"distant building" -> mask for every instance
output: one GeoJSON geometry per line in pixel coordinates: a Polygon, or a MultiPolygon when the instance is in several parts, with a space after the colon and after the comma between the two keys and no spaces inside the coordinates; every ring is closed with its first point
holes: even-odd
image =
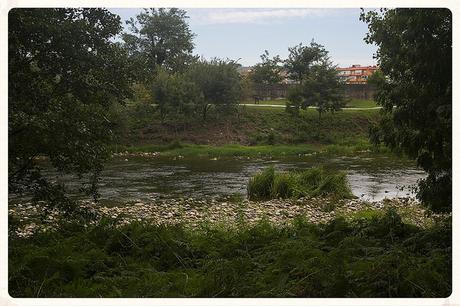
{"type": "Polygon", "coordinates": [[[369,76],[373,74],[379,68],[376,66],[370,66],[352,65],[351,67],[345,68],[337,68],[338,74],[345,82],[347,84],[367,84],[367,80],[369,76]]]}
{"type": "Polygon", "coordinates": [[[252,67],[248,66],[250,67],[240,66],[242,67],[238,67],[237,70],[241,76],[246,76],[251,73],[252,69],[252,67]]]}

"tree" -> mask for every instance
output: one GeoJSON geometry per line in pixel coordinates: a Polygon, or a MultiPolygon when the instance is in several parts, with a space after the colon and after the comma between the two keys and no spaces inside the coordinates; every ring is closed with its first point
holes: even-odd
{"type": "Polygon", "coordinates": [[[124,33],[122,36],[126,50],[127,50],[134,69],[137,73],[140,81],[145,81],[150,75],[154,74],[157,67],[162,67],[171,72],[175,72],[182,71],[187,64],[194,61],[192,53],[194,47],[193,40],[194,35],[191,31],[186,21],[188,17],[185,11],[180,9],[174,8],[169,9],[161,8],[157,9],[151,8],[145,10],[136,16],[136,20],[132,18],[126,22],[130,27],[131,33],[124,33]]]}
{"type": "Polygon", "coordinates": [[[255,65],[249,75],[250,79],[254,85],[256,89],[258,96],[265,96],[269,93],[271,88],[275,85],[280,83],[283,78],[281,74],[282,67],[281,64],[282,62],[279,56],[275,56],[272,58],[269,57],[269,53],[266,49],[264,53],[260,57],[262,62],[255,65]]]}
{"type": "Polygon", "coordinates": [[[366,43],[375,43],[378,47],[376,57],[384,77],[377,78],[378,91],[375,98],[382,107],[382,120],[371,130],[371,140],[375,143],[383,143],[396,151],[401,151],[416,160],[417,164],[427,172],[428,176],[419,182],[417,197],[428,207],[437,212],[451,211],[452,201],[452,56],[452,15],[448,9],[384,9],[379,11],[361,12],[360,19],[368,24],[369,32],[365,38],[366,43]]]}
{"type": "Polygon", "coordinates": [[[129,85],[129,76],[126,69],[126,57],[121,48],[111,40],[121,31],[120,18],[104,9],[60,9],[12,9],[9,14],[8,101],[9,105],[8,120],[8,132],[9,140],[8,155],[9,193],[33,192],[36,200],[44,200],[52,204],[61,205],[69,204],[62,187],[50,182],[41,175],[41,170],[36,161],[37,157],[45,156],[59,172],[83,174],[90,174],[88,191],[96,197],[96,185],[103,162],[109,153],[107,145],[112,140],[114,123],[106,115],[112,104],[120,102],[130,94],[129,85]]]}
{"type": "Polygon", "coordinates": [[[200,104],[199,101],[201,97],[200,93],[196,84],[190,81],[181,74],[177,73],[171,74],[164,70],[159,70],[152,86],[152,94],[153,100],[157,107],[162,123],[165,123],[165,119],[169,116],[173,118],[176,121],[192,115],[195,107],[200,104]]]}
{"type": "Polygon", "coordinates": [[[198,101],[202,102],[197,106],[201,115],[203,120],[206,120],[207,114],[213,104],[217,111],[221,113],[227,113],[235,109],[241,96],[241,81],[240,76],[237,70],[238,65],[236,62],[232,61],[217,59],[213,59],[210,61],[202,60],[192,65],[186,73],[187,77],[196,84],[200,91],[203,99],[198,101]]]}
{"type": "Polygon", "coordinates": [[[298,82],[290,88],[288,92],[288,102],[286,105],[286,110],[291,113],[298,114],[300,108],[305,109],[310,106],[315,106],[319,115],[319,121],[324,112],[332,112],[339,111],[344,106],[343,87],[336,70],[336,66],[333,65],[328,56],[328,52],[321,45],[311,42],[310,46],[302,46],[302,44],[289,49],[290,53],[286,63],[286,67],[291,78],[298,82]]]}
{"type": "Polygon", "coordinates": [[[308,77],[313,66],[319,64],[323,59],[327,57],[328,53],[323,46],[316,43],[312,40],[309,46],[305,46],[301,43],[293,47],[288,48],[289,53],[288,57],[285,61],[285,66],[288,71],[288,74],[291,79],[300,84],[304,79],[308,77]]]}

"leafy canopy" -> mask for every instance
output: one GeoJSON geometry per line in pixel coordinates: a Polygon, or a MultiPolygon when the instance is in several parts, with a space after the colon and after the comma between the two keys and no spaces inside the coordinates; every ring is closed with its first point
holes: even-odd
{"type": "Polygon", "coordinates": [[[395,151],[401,151],[417,161],[418,165],[428,173],[428,177],[419,182],[418,198],[434,211],[450,211],[452,203],[452,46],[452,15],[448,9],[384,9],[379,12],[374,11],[362,12],[360,19],[368,24],[369,32],[365,38],[366,43],[374,43],[379,47],[376,56],[383,75],[373,79],[378,88],[376,99],[383,108],[383,116],[378,125],[373,128],[371,136],[374,143],[384,143],[395,151]]]}
{"type": "Polygon", "coordinates": [[[271,85],[280,83],[283,79],[281,75],[282,67],[281,65],[282,61],[278,55],[271,58],[269,57],[269,53],[266,49],[264,53],[260,57],[262,62],[253,66],[250,75],[251,80],[256,84],[265,85],[271,85]]]}
{"type": "Polygon", "coordinates": [[[323,46],[312,41],[309,46],[305,46],[301,43],[293,47],[288,48],[289,53],[288,57],[285,61],[285,66],[288,71],[289,77],[293,80],[297,82],[301,82],[307,78],[310,73],[311,69],[316,65],[322,62],[328,55],[328,53],[323,46]]]}
{"type": "Polygon", "coordinates": [[[332,112],[339,111],[344,105],[343,90],[341,82],[337,74],[336,68],[329,59],[328,52],[323,46],[312,41],[309,46],[298,45],[289,49],[290,54],[285,62],[285,66],[291,79],[297,83],[288,90],[288,102],[286,106],[286,111],[297,114],[300,108],[304,109],[310,106],[315,106],[319,114],[320,119],[323,112],[332,112]]]}
{"type": "Polygon", "coordinates": [[[157,109],[160,115],[161,120],[163,124],[167,116],[172,117],[175,121],[179,119],[179,117],[183,117],[192,115],[195,107],[201,97],[196,84],[188,80],[180,73],[171,74],[164,70],[159,70],[152,85],[152,94],[153,100],[157,106],[157,109]]]}
{"type": "Polygon", "coordinates": [[[201,60],[190,66],[186,73],[186,75],[190,81],[194,82],[199,89],[203,98],[198,106],[198,108],[201,113],[203,120],[205,120],[208,111],[211,106],[211,104],[215,106],[217,111],[227,113],[235,109],[239,101],[241,94],[241,79],[237,69],[239,65],[234,61],[224,60],[215,58],[209,61],[201,60]]]}
{"type": "Polygon", "coordinates": [[[104,9],[60,9],[12,9],[9,14],[8,102],[9,106],[8,121],[9,151],[9,192],[34,191],[37,200],[45,200],[61,204],[65,202],[59,187],[42,178],[36,159],[41,156],[48,157],[52,165],[60,172],[83,174],[91,173],[89,191],[95,195],[95,185],[104,160],[108,155],[107,144],[112,140],[114,124],[107,113],[111,105],[121,101],[130,94],[128,84],[129,76],[126,69],[126,56],[119,46],[112,42],[113,37],[121,31],[120,18],[104,9]]]}
{"type": "Polygon", "coordinates": [[[145,10],[136,16],[136,19],[132,18],[126,22],[130,27],[131,33],[123,33],[122,37],[124,41],[124,45],[129,54],[133,68],[138,74],[140,79],[143,80],[154,72],[157,66],[173,72],[181,71],[190,62],[194,60],[192,53],[194,47],[193,40],[194,35],[191,31],[186,21],[188,17],[185,11],[180,9],[174,8],[169,9],[161,8],[157,9],[151,8],[145,10]]]}

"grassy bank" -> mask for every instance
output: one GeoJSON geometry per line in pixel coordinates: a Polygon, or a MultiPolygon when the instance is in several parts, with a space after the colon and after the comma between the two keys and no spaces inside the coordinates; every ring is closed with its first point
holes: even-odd
{"type": "MultiPolygon", "coordinates": [[[[251,157],[266,156],[290,156],[315,153],[348,154],[374,149],[368,140],[368,132],[370,125],[378,119],[378,110],[354,111],[338,112],[334,114],[324,114],[320,122],[316,110],[302,110],[299,116],[292,116],[286,113],[283,109],[261,108],[256,109],[248,107],[240,111],[240,115],[221,118],[212,118],[203,122],[190,122],[181,128],[173,127],[167,124],[162,125],[154,120],[142,128],[134,130],[118,145],[113,148],[113,152],[159,152],[165,156],[208,156],[212,157],[235,156],[247,156],[251,157]]],[[[379,150],[387,151],[384,147],[379,150]]]]}
{"type": "MultiPolygon", "coordinates": [[[[327,145],[315,144],[293,145],[261,145],[247,146],[235,144],[221,145],[220,146],[206,145],[189,144],[178,142],[173,142],[169,144],[159,145],[155,144],[136,146],[117,146],[112,148],[113,152],[142,153],[152,153],[157,152],[162,156],[166,156],[209,157],[213,158],[226,157],[281,157],[298,156],[316,154],[338,154],[345,155],[375,149],[372,145],[367,142],[357,143],[350,145],[327,145]]],[[[387,148],[378,148],[379,152],[388,152],[387,148]]]]}
{"type": "Polygon", "coordinates": [[[439,223],[425,229],[403,223],[395,211],[349,221],[339,218],[325,224],[316,225],[298,217],[292,224],[276,226],[265,221],[249,226],[210,225],[206,223],[191,231],[181,225],[157,226],[137,222],[117,228],[109,221],[87,227],[66,223],[56,232],[38,234],[30,238],[18,239],[10,237],[9,252],[9,293],[14,297],[447,297],[451,292],[451,229],[448,223],[439,223]]]}
{"type": "Polygon", "coordinates": [[[167,121],[162,125],[154,113],[132,126],[120,140],[119,145],[136,147],[148,145],[163,145],[178,141],[184,143],[203,145],[216,145],[220,146],[229,144],[240,145],[298,145],[302,144],[317,145],[332,145],[351,146],[368,142],[368,132],[370,125],[378,120],[379,114],[378,110],[341,111],[333,114],[327,113],[319,120],[318,113],[315,109],[302,110],[299,116],[293,116],[285,112],[284,108],[269,108],[241,107],[237,115],[221,116],[211,112],[206,121],[190,119],[185,122],[167,121]]]}

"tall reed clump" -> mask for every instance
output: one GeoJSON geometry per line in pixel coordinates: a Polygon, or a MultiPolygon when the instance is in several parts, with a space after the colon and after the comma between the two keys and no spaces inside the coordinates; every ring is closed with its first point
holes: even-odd
{"type": "Polygon", "coordinates": [[[308,169],[300,171],[284,172],[276,172],[272,166],[257,174],[249,180],[248,187],[248,195],[250,199],[257,200],[263,200],[275,198],[292,198],[322,196],[332,196],[336,198],[353,198],[345,173],[337,171],[327,170],[321,167],[308,169]]]}
{"type": "Polygon", "coordinates": [[[262,200],[263,199],[268,199],[271,197],[271,193],[273,186],[275,175],[275,171],[273,167],[268,167],[263,171],[250,178],[247,189],[248,189],[248,194],[250,198],[258,199],[262,200]]]}

